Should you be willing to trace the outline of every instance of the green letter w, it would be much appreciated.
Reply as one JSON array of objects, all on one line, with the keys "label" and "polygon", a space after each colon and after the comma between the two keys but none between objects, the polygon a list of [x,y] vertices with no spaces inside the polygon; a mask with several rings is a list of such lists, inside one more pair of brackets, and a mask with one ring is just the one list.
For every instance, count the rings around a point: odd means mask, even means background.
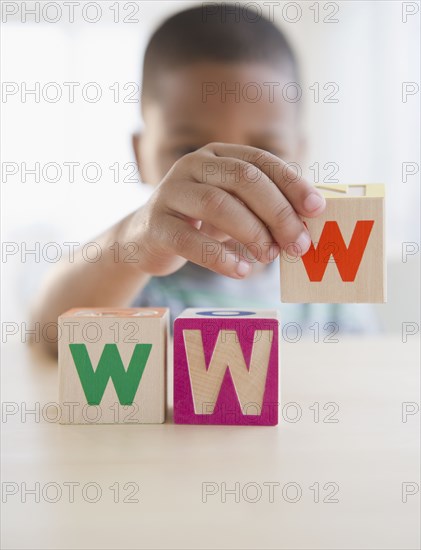
[{"label": "green letter w", "polygon": [[93,405],[99,405],[101,401],[110,377],[112,379],[119,401],[121,405],[130,405],[132,404],[145,368],[153,344],[136,344],[127,370],[126,372],[116,344],[105,344],[103,351],[95,371],[94,370],[85,344],[68,344],[83,388],[88,404]]}]

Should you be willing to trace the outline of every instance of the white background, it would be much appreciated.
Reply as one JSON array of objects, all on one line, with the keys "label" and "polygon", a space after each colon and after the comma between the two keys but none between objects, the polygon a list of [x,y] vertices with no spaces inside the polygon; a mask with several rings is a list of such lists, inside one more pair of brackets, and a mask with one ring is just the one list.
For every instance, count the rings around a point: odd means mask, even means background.
[{"label": "white background", "polygon": [[[47,22],[41,11],[39,24],[29,13],[24,23],[21,2],[3,2],[3,19],[5,4],[16,5],[19,12],[2,25],[2,81],[17,83],[18,93],[2,98],[2,162],[16,162],[20,168],[17,175],[2,178],[2,240],[18,242],[19,252],[40,242],[41,256],[38,264],[32,255],[23,264],[19,254],[3,259],[3,318],[18,321],[25,319],[27,306],[49,264],[41,257],[44,243],[89,240],[142,202],[147,194],[140,184],[125,182],[114,183],[110,166],[134,161],[131,148],[131,133],[141,128],[139,103],[114,102],[110,87],[115,83],[140,82],[142,54],[149,35],[162,19],[195,2],[120,2],[120,23],[113,22],[112,2],[100,2],[102,14],[98,22],[90,23],[82,15],[83,1],[75,10],[75,21],[71,24],[64,5],[61,19],[55,23]],[[309,141],[308,166],[315,163],[337,162],[340,183],[365,183],[384,182],[387,187],[387,249],[389,260],[389,305],[378,308],[385,327],[398,330],[401,321],[415,321],[417,297],[415,289],[418,258],[401,263],[402,242],[419,242],[419,173],[402,182],[402,162],[419,162],[419,93],[402,102],[402,82],[419,82],[419,15],[410,16],[403,22],[405,3],[392,1],[347,1],[338,3],[337,23],[322,22],[332,10],[328,3],[319,2],[320,22],[314,22],[314,2],[274,2],[258,3],[266,16],[271,8],[277,22],[290,38],[301,62],[305,115],[304,122]],[[70,184],[66,172],[58,183],[34,182],[34,176],[28,174],[26,183],[22,182],[21,162],[33,169],[34,163],[73,162],[98,162],[104,174],[98,183],[88,183],[81,178],[81,167],[75,169],[76,181]],[[36,101],[33,95],[21,96],[23,87],[33,88],[38,81],[42,90],[45,83],[56,82],[62,86],[64,96],[58,102]],[[308,87],[315,83],[337,82],[339,104],[315,103]],[[82,99],[81,87],[94,80],[102,87],[102,99],[95,104]],[[64,82],[79,82],[74,102],[70,104]],[[121,20],[132,12],[129,4],[134,4],[139,8],[134,17],[140,22],[129,24]],[[46,14],[51,20],[57,14],[52,7]],[[27,9],[34,8],[35,2],[26,2]],[[91,10],[86,13],[91,20],[96,14]],[[297,17],[296,5],[302,13]]]}]

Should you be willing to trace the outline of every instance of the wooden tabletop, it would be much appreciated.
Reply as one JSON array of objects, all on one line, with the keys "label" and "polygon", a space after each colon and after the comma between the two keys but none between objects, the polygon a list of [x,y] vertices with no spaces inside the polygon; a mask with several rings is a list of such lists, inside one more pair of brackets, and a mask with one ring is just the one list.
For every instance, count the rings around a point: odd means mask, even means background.
[{"label": "wooden tabletop", "polygon": [[57,363],[39,355],[23,344],[7,344],[2,347],[2,455],[2,547],[9,549],[49,548],[62,549],[202,548],[356,549],[419,549],[419,450],[420,446],[419,347],[414,336],[404,343],[397,337],[361,338],[340,337],[337,343],[313,342],[309,340],[282,344],[281,388],[282,409],[279,427],[182,426],[172,424],[170,368],[168,422],[161,425],[102,425],[62,426],[57,421]]}]

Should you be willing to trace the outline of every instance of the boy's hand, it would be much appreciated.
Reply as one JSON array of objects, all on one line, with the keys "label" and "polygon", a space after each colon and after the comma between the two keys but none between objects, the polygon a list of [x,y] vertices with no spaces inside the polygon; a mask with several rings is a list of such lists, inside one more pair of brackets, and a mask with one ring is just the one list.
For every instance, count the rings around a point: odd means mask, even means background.
[{"label": "boy's hand", "polygon": [[[141,263],[143,271],[155,275],[166,275],[177,270],[188,260],[221,274],[241,279],[249,273],[253,261],[270,262],[278,255],[279,251],[293,243],[298,254],[304,254],[310,246],[310,237],[299,216],[314,217],[324,211],[325,201],[318,191],[277,157],[265,151],[248,146],[218,143],[212,143],[179,159],[169,171],[147,203],[132,216],[128,232],[132,241],[134,237],[140,245]],[[233,241],[241,244],[242,254],[234,253]]]}]

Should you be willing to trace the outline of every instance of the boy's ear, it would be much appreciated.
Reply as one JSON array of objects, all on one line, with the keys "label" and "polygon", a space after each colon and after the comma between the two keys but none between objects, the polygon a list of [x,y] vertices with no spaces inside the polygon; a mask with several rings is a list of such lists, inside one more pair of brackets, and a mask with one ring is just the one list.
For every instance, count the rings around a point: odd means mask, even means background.
[{"label": "boy's ear", "polygon": [[135,158],[137,165],[138,170],[140,179],[141,182],[143,180],[142,179],[140,175],[140,148],[142,136],[143,135],[139,132],[132,135],[132,145]]}]

